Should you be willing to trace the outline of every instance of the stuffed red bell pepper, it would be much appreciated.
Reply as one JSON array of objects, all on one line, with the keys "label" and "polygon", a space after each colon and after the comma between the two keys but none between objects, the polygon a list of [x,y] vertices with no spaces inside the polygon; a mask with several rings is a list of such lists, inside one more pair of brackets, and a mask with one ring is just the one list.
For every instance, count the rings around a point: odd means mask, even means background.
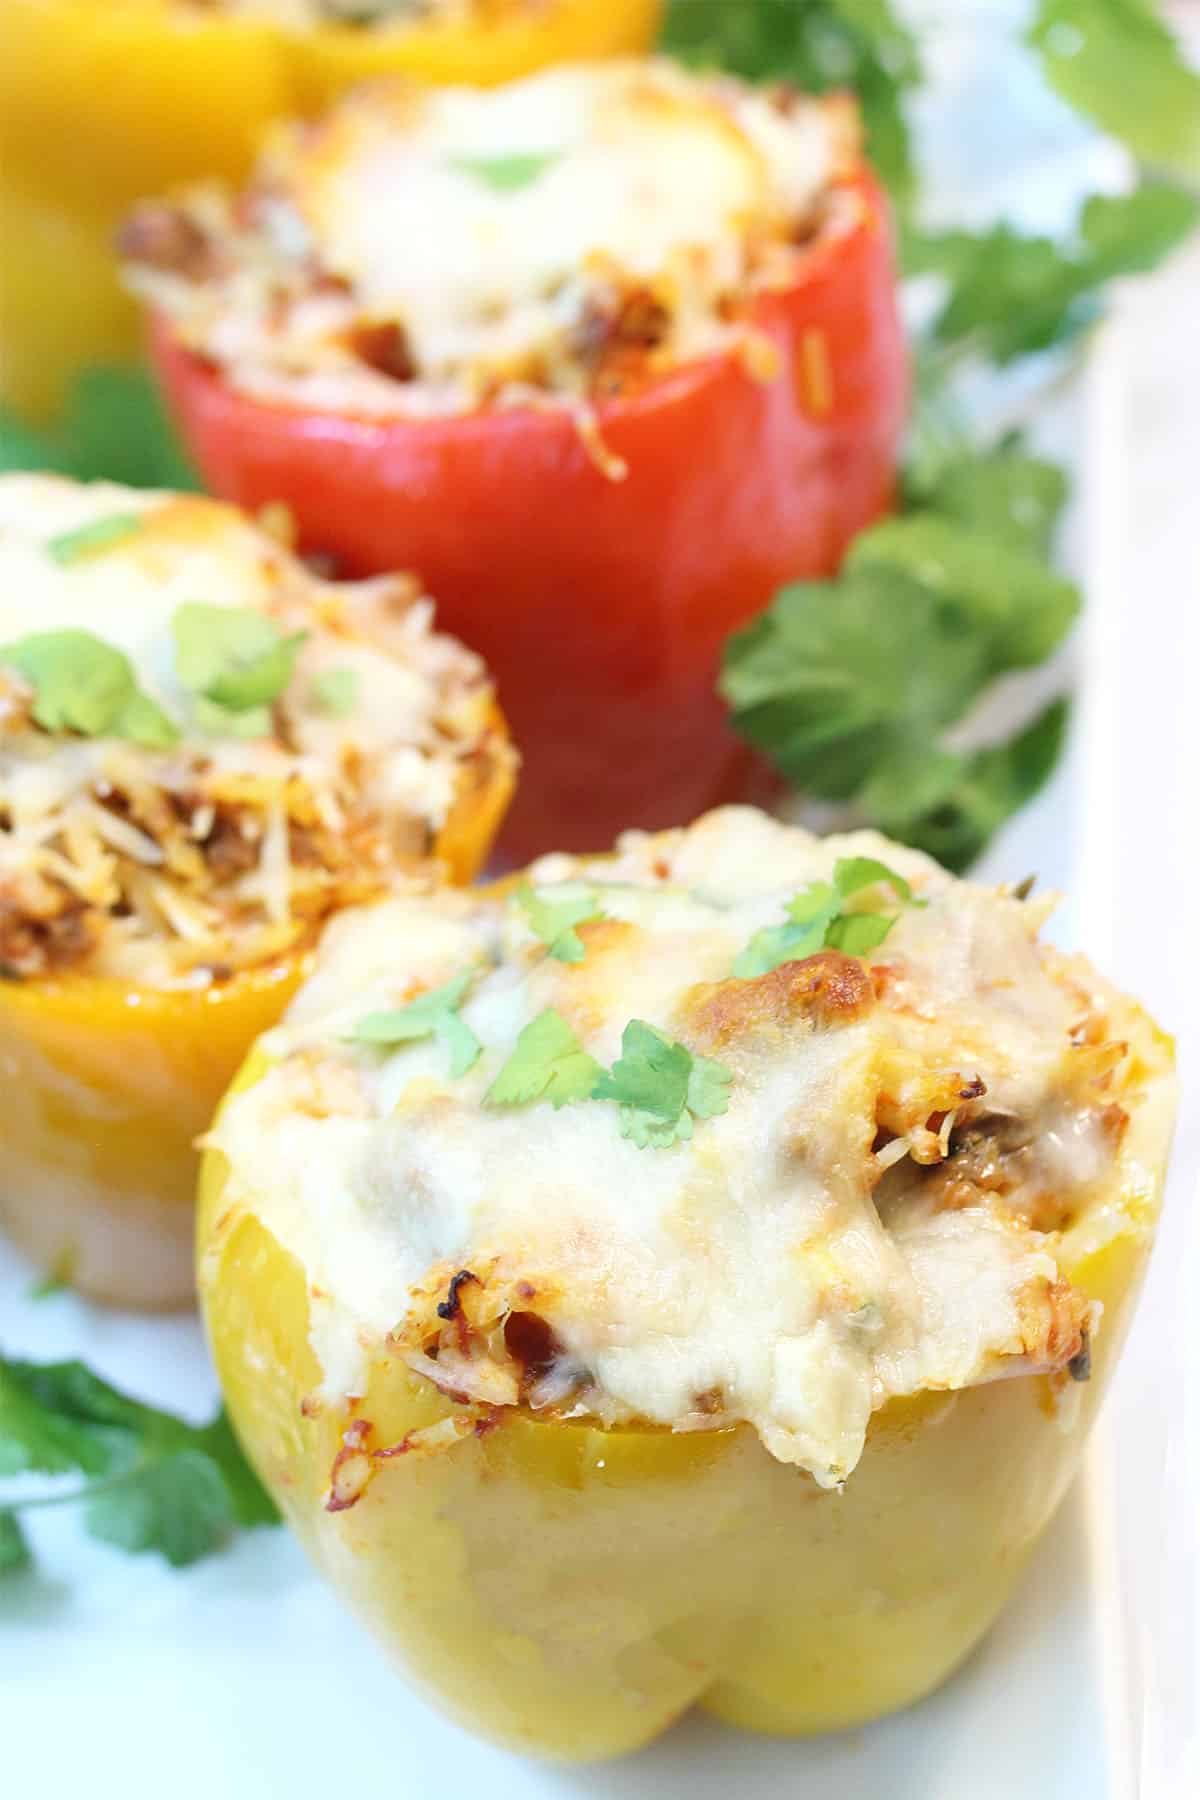
[{"label": "stuffed red bell pepper", "polygon": [[444,622],[489,658],[526,763],[508,849],[596,846],[625,824],[653,827],[691,816],[745,786],[749,761],[727,730],[713,685],[721,643],[788,579],[831,572],[852,536],[889,505],[907,390],[888,224],[879,190],[860,157],[850,104],[687,73],[664,61],[560,68],[487,93],[386,84],[354,94],[317,125],[281,133],[240,196],[210,190],[135,213],[124,235],[131,278],[154,312],[157,364],[192,451],[213,488],[244,503],[288,502],[306,547],[332,553],[351,572],[414,567],[439,595]]}]

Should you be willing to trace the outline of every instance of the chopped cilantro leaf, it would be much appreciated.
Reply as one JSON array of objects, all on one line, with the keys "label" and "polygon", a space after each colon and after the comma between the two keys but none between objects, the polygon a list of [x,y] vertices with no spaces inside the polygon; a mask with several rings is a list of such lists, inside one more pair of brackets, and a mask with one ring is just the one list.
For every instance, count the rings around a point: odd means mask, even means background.
[{"label": "chopped cilantro leaf", "polygon": [[541,1099],[549,1100],[555,1108],[590,1097],[602,1072],[600,1064],[585,1051],[571,1028],[556,1010],[548,1007],[521,1031],[512,1052],[485,1095],[484,1104],[492,1106],[519,1106]]},{"label": "chopped cilantro leaf", "polygon": [[275,728],[271,707],[264,705],[238,711],[222,706],[201,696],[196,699],[194,709],[194,722],[197,730],[208,737],[250,740],[273,736]]},{"label": "chopped cilantro leaf", "polygon": [[351,1041],[388,1048],[434,1036],[444,1045],[449,1057],[449,1074],[456,1079],[468,1073],[480,1056],[482,1047],[476,1035],[460,1016],[458,1011],[474,978],[475,971],[467,971],[450,982],[423,994],[403,1008],[370,1014],[361,1019],[351,1035]]},{"label": "chopped cilantro leaf", "polygon": [[340,720],[349,716],[356,706],[360,684],[358,672],[350,667],[332,667],[315,675],[309,687],[309,702],[320,712],[331,718]]},{"label": "chopped cilantro leaf", "polygon": [[835,866],[832,882],[812,882],[787,905],[787,923],[758,931],[735,961],[733,972],[738,979],[750,979],[769,972],[785,962],[801,960],[825,947],[839,948],[849,955],[863,956],[887,938],[898,914],[846,909],[846,902],[866,889],[890,885],[901,904],[916,904],[908,881],[887,866],[871,857],[840,858]]},{"label": "chopped cilantro leaf", "polygon": [[519,191],[533,184],[550,167],[561,159],[561,151],[513,153],[488,157],[482,156],[456,155],[449,159],[452,168],[475,179],[495,192],[507,194]]},{"label": "chopped cilantro leaf", "polygon": [[622,1038],[622,1054],[610,1071],[601,1074],[593,1090],[594,1099],[614,1101],[620,1108],[621,1134],[641,1148],[668,1148],[693,1136],[693,1118],[709,1118],[727,1111],[732,1072],[715,1061],[694,1056],[685,1046],[672,1040],[644,1021],[634,1019],[626,1026]]},{"label": "chopped cilantro leaf", "polygon": [[34,690],[33,720],[51,733],[74,732],[87,737],[114,736],[149,747],[164,747],[177,741],[179,732],[157,703],[139,689],[133,666],[124,653],[85,630],[67,629],[30,635],[0,649],[0,662],[14,668]]},{"label": "chopped cilantro leaf", "polygon": [[516,899],[533,932],[547,947],[550,956],[566,964],[584,961],[585,947],[575,928],[578,924],[604,917],[596,891],[580,884],[570,883],[535,890],[526,881],[517,889]]},{"label": "chopped cilantro leaf", "polygon": [[188,603],[177,608],[172,621],[176,647],[176,673],[182,685],[208,701],[231,712],[250,712],[273,703],[283,692],[291,678],[297,655],[307,633],[286,634],[275,621],[252,609]]},{"label": "chopped cilantro leaf", "polygon": [[67,566],[110,547],[137,533],[142,528],[143,520],[139,514],[114,514],[52,538],[46,544],[47,553],[60,565]]},{"label": "chopped cilantro leaf", "polygon": [[[219,1549],[236,1528],[276,1522],[275,1509],[242,1455],[223,1413],[205,1426],[194,1426],[127,1396],[76,1361],[42,1365],[0,1358],[0,1475],[34,1471],[49,1475],[80,1474],[87,1478],[78,1488],[29,1502],[39,1506],[83,1502],[85,1527],[94,1535],[129,1551],[158,1550],[176,1567]],[[21,1511],[21,1501],[0,1507],[0,1566],[15,1567],[27,1557],[14,1516]]]}]

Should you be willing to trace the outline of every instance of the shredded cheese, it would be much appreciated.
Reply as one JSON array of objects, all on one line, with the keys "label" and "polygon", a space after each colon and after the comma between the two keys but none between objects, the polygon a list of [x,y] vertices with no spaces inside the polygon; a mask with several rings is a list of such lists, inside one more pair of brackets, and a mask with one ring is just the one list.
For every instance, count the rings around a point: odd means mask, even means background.
[{"label": "shredded cheese", "polygon": [[[149,984],[218,975],[273,957],[310,936],[331,911],[369,897],[424,863],[476,753],[509,754],[493,740],[492,692],[479,659],[434,631],[432,607],[405,576],[349,585],[319,581],[270,537],[227,507],[205,500],[15,474],[0,480],[0,644],[16,645],[29,634],[89,631],[127,656],[139,686],[178,728],[179,741],[154,749],[113,737],[47,730],[32,716],[36,693],[27,680],[0,660],[0,963],[10,974],[33,977],[66,964]],[[212,725],[179,676],[171,624],[178,607],[196,602],[260,612],[287,634],[304,633],[292,676],[272,706],[266,734],[248,738]],[[65,564],[51,553],[53,543],[115,513],[136,515],[137,530]],[[320,676],[332,669],[353,675],[353,705],[333,715],[320,705]]]}]

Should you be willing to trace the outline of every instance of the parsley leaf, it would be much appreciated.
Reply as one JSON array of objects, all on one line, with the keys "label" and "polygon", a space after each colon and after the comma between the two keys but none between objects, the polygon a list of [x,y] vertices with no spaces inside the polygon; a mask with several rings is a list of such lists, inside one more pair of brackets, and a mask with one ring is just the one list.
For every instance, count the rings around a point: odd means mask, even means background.
[{"label": "parsley leaf", "polygon": [[583,1047],[567,1023],[554,1008],[547,1008],[519,1033],[515,1047],[483,1098],[486,1106],[520,1106],[542,1098],[550,1101],[555,1108],[590,1097],[602,1070],[600,1065]]},{"label": "parsley leaf", "polygon": [[182,685],[212,703],[231,712],[248,712],[275,702],[290,681],[299,649],[306,640],[307,633],[286,634],[275,621],[252,609],[188,603],[176,609],[172,622],[176,646],[176,673]]},{"label": "parsley leaf", "polygon": [[785,962],[801,960],[824,947],[836,947],[851,955],[863,956],[884,941],[899,915],[846,910],[846,901],[865,890],[882,885],[890,886],[901,904],[916,904],[908,881],[877,859],[858,857],[838,859],[831,882],[819,881],[810,884],[789,902],[787,923],[758,931],[734,962],[733,975],[742,980],[766,974]]},{"label": "parsley leaf", "polygon": [[35,722],[51,733],[75,732],[88,737],[113,736],[153,748],[164,747],[178,741],[178,731],[156,702],[138,688],[133,666],[126,655],[85,630],[67,629],[30,635],[0,649],[0,662],[14,668],[34,690],[32,713]]},{"label": "parsley leaf", "polygon": [[717,65],[753,81],[785,80],[808,92],[851,89],[861,103],[870,157],[898,200],[910,196],[914,179],[908,127],[904,111],[905,96],[922,80],[917,42],[889,0],[671,0],[664,27],[664,49],[687,62],[705,67]]},{"label": "parsley leaf", "polygon": [[591,1096],[598,1100],[612,1100],[620,1106],[621,1134],[641,1148],[666,1148],[693,1137],[694,1119],[713,1117],[727,1111],[732,1072],[713,1060],[695,1057],[685,1046],[672,1040],[647,1023],[634,1019],[624,1028],[621,1055],[610,1071],[601,1073]]},{"label": "parsley leaf", "polygon": [[[38,1499],[37,1506],[83,1501],[85,1526],[91,1534],[129,1551],[158,1550],[176,1567],[219,1549],[236,1528],[276,1522],[278,1513],[242,1455],[223,1412],[207,1425],[197,1427],[131,1398],[76,1361],[40,1364],[0,1358],[0,1475],[32,1471],[55,1475],[77,1472],[89,1479],[73,1492]],[[0,1567],[18,1567],[21,1541],[15,1519],[23,1503],[11,1502],[0,1510]]]},{"label": "parsley leaf", "polygon": [[1188,67],[1173,36],[1150,0],[1040,0],[1027,40],[1040,55],[1046,78],[1065,101],[1090,117],[1146,162],[1196,172],[1200,167],[1200,75]]},{"label": "parsley leaf", "polygon": [[567,883],[537,890],[524,881],[517,890],[516,899],[533,932],[548,948],[549,956],[565,963],[579,963],[585,959],[585,947],[575,928],[578,924],[604,917],[596,890],[577,883]]},{"label": "parsley leaf", "polygon": [[476,974],[472,969],[439,987],[423,994],[403,1008],[369,1014],[359,1021],[349,1039],[353,1042],[391,1048],[403,1043],[436,1036],[448,1052],[450,1077],[458,1078],[469,1072],[480,1056],[482,1047],[476,1035],[457,1013]]},{"label": "parsley leaf", "polygon": [[459,172],[472,177],[495,192],[506,194],[519,191],[533,184],[550,167],[561,159],[561,151],[515,153],[487,157],[483,156],[455,155],[449,159],[450,166]]},{"label": "parsley leaf", "polygon": [[309,687],[309,701],[318,711],[333,719],[344,719],[353,711],[357,703],[360,683],[358,672],[350,667],[332,667],[315,675]]},{"label": "parsley leaf", "polygon": [[46,544],[47,551],[53,560],[64,567],[106,549],[141,530],[143,521],[139,514],[113,514],[52,538]]}]

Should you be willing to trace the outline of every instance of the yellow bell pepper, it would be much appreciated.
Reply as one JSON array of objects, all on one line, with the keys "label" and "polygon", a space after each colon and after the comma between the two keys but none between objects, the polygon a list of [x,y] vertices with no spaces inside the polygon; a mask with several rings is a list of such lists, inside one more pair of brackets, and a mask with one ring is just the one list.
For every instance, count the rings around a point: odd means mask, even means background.
[{"label": "yellow bell pepper", "polygon": [[[522,1409],[461,1407],[381,1352],[354,1407],[321,1410],[311,1398],[322,1377],[309,1342],[306,1272],[263,1226],[251,1196],[227,1194],[224,1156],[205,1157],[199,1215],[199,1281],[212,1349],[236,1429],[259,1472],[314,1560],[395,1655],[411,1681],[464,1725],[516,1750],[577,1760],[611,1756],[646,1744],[693,1704],[746,1730],[799,1735],[853,1726],[923,1697],[949,1675],[992,1623],[1075,1472],[1149,1250],[1170,1130],[1171,1045],[1144,1021],[1145,1101],[1134,1109],[1114,1180],[1067,1233],[1059,1257],[1071,1280],[1105,1307],[1089,1382],[1038,1374],[891,1403],[875,1416],[863,1458],[839,1493],[772,1459],[747,1427],[687,1434],[538,1419]],[[233,1091],[254,1083],[268,1064],[256,1051]]]},{"label": "yellow bell pepper", "polygon": [[118,286],[112,234],[134,200],[192,178],[244,176],[263,128],[275,117],[321,108],[345,85],[389,70],[423,80],[493,85],[552,62],[643,51],[656,33],[663,0],[546,0],[523,15],[512,3],[481,10],[478,20],[433,20],[373,29],[329,24],[298,32],[266,19],[188,8],[173,0],[0,0],[0,395],[0,400],[35,418],[52,418],[74,373],[89,362],[126,355],[137,346],[136,313]]},{"label": "yellow bell pepper", "polygon": [[[309,954],[297,954],[201,990],[136,989],[110,979],[80,975],[50,980],[0,981],[0,1062],[5,1074],[5,1119],[0,1141],[0,1225],[37,1263],[93,1297],[128,1306],[163,1308],[189,1304],[193,1295],[194,1206],[198,1160],[194,1145],[254,1040],[277,1022],[310,966]],[[471,881],[486,858],[511,792],[512,776],[501,763],[462,793],[434,848],[455,882]]]}]

